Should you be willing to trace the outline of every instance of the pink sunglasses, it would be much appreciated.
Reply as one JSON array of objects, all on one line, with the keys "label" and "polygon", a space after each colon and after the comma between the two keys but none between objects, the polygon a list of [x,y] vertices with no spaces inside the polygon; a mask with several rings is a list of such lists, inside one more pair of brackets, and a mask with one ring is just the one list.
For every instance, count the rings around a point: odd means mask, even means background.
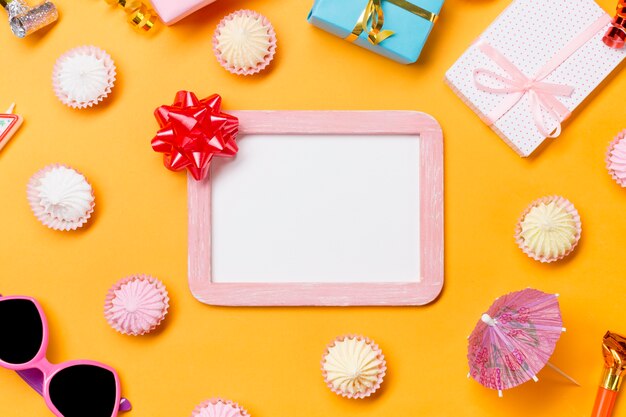
[{"label": "pink sunglasses", "polygon": [[116,417],[120,411],[128,411],[132,408],[129,401],[121,397],[121,391],[119,378],[115,370],[108,366],[94,361],[71,361],[56,365],[49,362],[46,357],[49,336],[47,320],[40,304],[33,298],[20,296],[0,297],[0,366],[15,371],[34,389],[43,396],[48,407],[57,417]]}]

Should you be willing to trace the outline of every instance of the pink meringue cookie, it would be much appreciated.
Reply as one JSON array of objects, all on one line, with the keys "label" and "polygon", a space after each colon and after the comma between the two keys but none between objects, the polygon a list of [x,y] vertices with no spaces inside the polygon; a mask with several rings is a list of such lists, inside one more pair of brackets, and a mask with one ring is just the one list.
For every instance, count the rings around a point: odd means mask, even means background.
[{"label": "pink meringue cookie", "polygon": [[105,302],[105,317],[110,325],[117,331],[123,334],[138,336],[149,333],[159,326],[165,317],[169,307],[169,299],[167,291],[162,282],[157,279],[147,275],[134,275],[121,280],[110,289]]},{"label": "pink meringue cookie", "polygon": [[192,415],[192,417],[250,417],[249,413],[245,409],[234,402],[217,398],[215,398],[204,402],[198,406],[197,406]]},{"label": "pink meringue cookie", "polygon": [[607,153],[606,160],[607,168],[612,178],[622,187],[626,187],[626,129],[619,133],[617,137],[610,143]]}]

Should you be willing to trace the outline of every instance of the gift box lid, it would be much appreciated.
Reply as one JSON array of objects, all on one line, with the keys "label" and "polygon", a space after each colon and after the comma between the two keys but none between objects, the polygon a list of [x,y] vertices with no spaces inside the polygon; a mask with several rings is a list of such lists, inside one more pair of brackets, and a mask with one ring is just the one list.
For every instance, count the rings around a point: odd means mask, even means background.
[{"label": "gift box lid", "polygon": [[[392,30],[395,34],[377,45],[371,44],[367,38],[367,33],[363,32],[354,42],[355,44],[395,60],[402,63],[411,63],[416,61],[420,54],[433,26],[432,22],[409,11],[389,0],[382,0],[382,8],[384,15],[384,21],[383,30]],[[308,17],[310,23],[320,28],[344,39],[348,37],[359,23],[360,18],[368,3],[368,0],[316,0]],[[408,2],[436,15],[440,13],[444,0],[412,0]]]},{"label": "gift box lid", "polygon": [[[481,51],[481,45],[489,44],[529,78],[533,77],[570,43],[586,31],[595,23],[605,18],[607,23],[542,81],[558,85],[573,87],[573,94],[556,97],[569,111],[573,111],[620,63],[626,56],[626,49],[618,50],[607,47],[601,39],[610,25],[607,13],[593,0],[516,0],[481,34],[479,38],[459,59],[446,74],[446,81],[452,88],[482,119],[488,121],[487,115],[508,99],[507,94],[484,91],[477,87],[474,72],[478,69],[485,69],[507,78],[512,78],[494,60]],[[529,94],[525,94],[504,116],[494,122],[491,127],[521,156],[529,156],[546,138],[537,128],[531,107]],[[552,132],[560,124],[543,111],[547,129]],[[492,80],[494,87],[500,84]]]},{"label": "gift box lid", "polygon": [[215,1],[216,0],[151,0],[152,5],[163,22],[167,25],[171,25],[175,23]]}]

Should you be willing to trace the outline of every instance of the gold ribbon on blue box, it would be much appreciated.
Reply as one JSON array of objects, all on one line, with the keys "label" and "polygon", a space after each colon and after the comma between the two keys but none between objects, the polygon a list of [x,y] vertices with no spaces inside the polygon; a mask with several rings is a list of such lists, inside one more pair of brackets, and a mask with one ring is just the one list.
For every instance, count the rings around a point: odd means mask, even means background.
[{"label": "gold ribbon on blue box", "polygon": [[316,0],[308,18],[309,22],[314,25],[371,51],[406,64],[415,62],[418,58],[442,7],[444,0]]},{"label": "gold ribbon on blue box", "polygon": [[[395,33],[390,30],[383,30],[384,20],[384,14],[382,6],[382,0],[369,0],[367,5],[358,20],[352,32],[346,38],[349,42],[353,42],[365,31],[368,35],[368,39],[372,44],[377,45]],[[438,15],[422,8],[405,0],[385,0],[433,23],[437,21]]]}]

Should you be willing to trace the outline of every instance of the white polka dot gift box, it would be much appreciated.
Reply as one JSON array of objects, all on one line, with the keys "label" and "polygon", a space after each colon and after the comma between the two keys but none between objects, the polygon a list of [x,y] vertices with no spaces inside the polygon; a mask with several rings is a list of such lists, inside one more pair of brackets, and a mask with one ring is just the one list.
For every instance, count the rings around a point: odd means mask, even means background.
[{"label": "white polka dot gift box", "polygon": [[515,0],[468,49],[446,74],[446,82],[462,100],[510,146],[522,157],[529,156],[545,139],[559,136],[562,124],[583,101],[620,63],[626,56],[626,49],[611,49],[601,39],[610,25],[611,17],[592,0]]}]

